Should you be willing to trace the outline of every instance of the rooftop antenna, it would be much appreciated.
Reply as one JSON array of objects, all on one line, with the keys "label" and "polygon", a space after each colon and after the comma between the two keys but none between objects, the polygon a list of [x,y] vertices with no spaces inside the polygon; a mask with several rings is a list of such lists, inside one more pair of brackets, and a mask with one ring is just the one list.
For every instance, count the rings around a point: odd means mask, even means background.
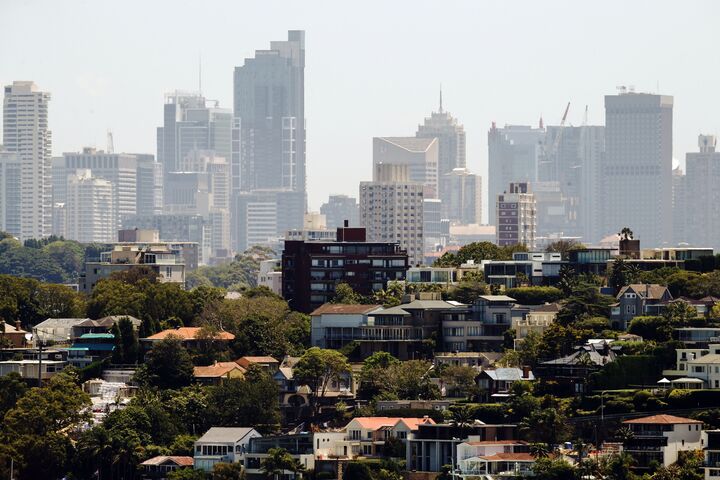
[{"label": "rooftop antenna", "polygon": [[442,91],[442,84],[440,84],[439,101],[439,113],[442,113],[443,111]]}]

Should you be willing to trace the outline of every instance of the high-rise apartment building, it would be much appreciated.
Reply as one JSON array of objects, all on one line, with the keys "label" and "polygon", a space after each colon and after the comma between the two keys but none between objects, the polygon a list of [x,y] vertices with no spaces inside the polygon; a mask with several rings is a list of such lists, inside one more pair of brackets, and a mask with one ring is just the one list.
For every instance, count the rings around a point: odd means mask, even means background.
[{"label": "high-rise apartment building", "polygon": [[20,208],[21,198],[21,178],[22,164],[17,154],[13,152],[4,151],[0,145],[0,231],[11,233],[18,236],[21,226],[21,212]]},{"label": "high-rise apartment building", "polygon": [[373,182],[360,182],[360,225],[366,228],[368,240],[374,242],[397,242],[406,251],[412,265],[422,264],[424,259],[423,211],[424,187],[422,183],[411,181],[408,164],[376,164]]},{"label": "high-rise apartment building", "polygon": [[602,171],[602,188],[603,194],[602,207],[604,234],[614,233],[627,226],[647,245],[659,247],[672,240],[672,143],[673,97],[622,90],[618,95],[605,96],[606,119],[605,134],[606,151]]},{"label": "high-rise apartment building", "polygon": [[[545,129],[519,125],[509,125],[498,129],[494,122],[488,133],[488,197],[492,203],[505,191],[510,183],[527,182],[533,182],[538,180],[538,168],[545,139]],[[495,208],[489,208],[489,224],[497,224]]]},{"label": "high-rise apartment building", "polygon": [[720,249],[720,198],[720,152],[716,151],[716,136],[700,135],[698,140],[699,146],[699,152],[686,153],[686,173],[685,177],[686,191],[686,203],[684,212],[687,223],[687,230],[686,241],[698,246],[707,247],[713,247],[716,251]]},{"label": "high-rise apartment building", "polygon": [[528,183],[512,183],[507,191],[498,195],[496,201],[496,213],[497,223],[496,230],[497,242],[498,246],[525,245],[531,252],[535,247],[536,225],[536,208],[534,195],[530,192]]},{"label": "high-rise apartment building", "polygon": [[[267,189],[241,193],[235,200],[235,210],[237,217],[238,230],[234,233],[236,237],[236,251],[243,251],[254,245],[276,245],[284,236],[287,231],[302,228],[304,211],[304,192],[297,192],[281,189]],[[296,223],[298,216],[301,220],[300,224]]]},{"label": "high-rise apartment building", "polygon": [[[289,31],[287,41],[272,41],[268,50],[256,50],[254,58],[246,58],[243,65],[234,69],[234,114],[240,122],[242,145],[242,156],[240,172],[241,190],[246,191],[256,189],[283,188],[305,193],[305,125],[304,100],[305,31]],[[301,216],[298,227],[303,222]]]},{"label": "high-rise apartment building", "polygon": [[438,198],[438,165],[439,143],[437,138],[393,137],[374,137],[373,142],[373,163],[375,167],[380,164],[407,165],[410,181],[420,183],[424,188],[425,198]]},{"label": "high-rise apartment building", "polygon": [[696,240],[689,235],[688,227],[689,225],[689,217],[691,214],[687,209],[687,177],[679,165],[672,170],[672,205],[673,227],[673,244],[677,245],[681,243],[689,243]]},{"label": "high-rise apartment building", "polygon": [[48,105],[51,97],[49,93],[41,91],[32,81],[16,81],[11,85],[5,86],[3,110],[3,143],[6,150],[16,153],[21,163],[20,178],[20,230],[12,233],[22,240],[30,238],[41,238],[50,234],[52,218],[51,158],[52,138],[48,123]]},{"label": "high-rise apartment building", "polygon": [[212,229],[208,221],[202,215],[178,214],[163,214],[157,215],[145,213],[126,218],[123,222],[123,229],[130,230],[154,230],[158,232],[160,242],[191,242],[198,245],[198,262],[203,265],[209,263],[211,258],[211,245]]},{"label": "high-rise apartment building", "polygon": [[482,224],[482,184],[480,175],[473,174],[464,168],[456,168],[441,176],[440,184],[443,217],[453,223],[464,224]]},{"label": "high-rise apartment building", "polygon": [[91,170],[82,169],[73,174],[69,175],[67,184],[65,234],[68,239],[84,243],[109,243],[114,241],[118,227],[117,216],[115,212],[116,198],[113,194],[113,184],[107,180],[93,177]]},{"label": "high-rise apartment building", "polygon": [[320,213],[326,216],[326,228],[335,229],[343,226],[346,219],[350,227],[354,227],[359,226],[359,206],[356,198],[345,195],[330,195],[327,202],[321,205]]},{"label": "high-rise apartment building", "polygon": [[417,138],[437,138],[439,142],[438,163],[438,175],[441,177],[455,169],[460,168],[466,168],[466,137],[463,125],[459,123],[449,112],[443,110],[442,95],[442,90],[441,92],[438,112],[432,112],[430,117],[425,118],[423,125],[419,125],[416,135]]}]

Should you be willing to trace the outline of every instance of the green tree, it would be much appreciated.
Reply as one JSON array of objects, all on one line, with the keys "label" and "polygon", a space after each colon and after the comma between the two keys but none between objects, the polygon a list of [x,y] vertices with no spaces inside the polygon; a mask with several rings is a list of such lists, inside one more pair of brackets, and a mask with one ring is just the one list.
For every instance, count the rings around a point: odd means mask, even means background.
[{"label": "green tree", "polygon": [[294,369],[294,377],[300,384],[307,384],[312,393],[312,402],[315,413],[319,413],[319,400],[324,398],[328,387],[331,382],[339,382],[343,376],[351,374],[350,366],[345,356],[335,350],[323,349],[316,347],[312,347],[305,352],[296,365]]},{"label": "green tree", "polygon": [[18,400],[27,392],[28,387],[20,374],[16,372],[10,372],[0,378],[0,420],[4,417],[5,413],[15,407]]},{"label": "green tree", "polygon": [[382,382],[382,391],[389,393],[399,399],[434,399],[439,398],[439,392],[436,386],[431,383],[430,372],[431,366],[430,362],[419,360],[410,360],[393,364],[386,369]]},{"label": "green tree", "polygon": [[477,387],[475,380],[478,374],[476,370],[468,366],[458,366],[450,365],[443,370],[440,378],[447,387],[449,391],[463,397],[469,397],[472,393],[476,391]]},{"label": "green tree", "polygon": [[213,466],[212,479],[215,480],[240,480],[245,478],[245,473],[242,465],[238,463],[228,463],[220,462],[222,463],[217,463]]},{"label": "green tree", "polygon": [[549,444],[553,450],[560,442],[568,439],[571,429],[568,424],[566,415],[558,408],[552,407],[534,411],[520,423],[520,431],[532,442]]},{"label": "green tree", "polygon": [[194,369],[191,357],[187,350],[179,339],[174,337],[172,335],[165,339],[154,343],[151,350],[146,354],[145,361],[147,368],[148,379],[151,385],[161,388],[178,388],[189,385],[192,382]]},{"label": "green tree", "polygon": [[344,470],[343,475],[343,480],[374,480],[372,473],[366,462],[354,461],[348,463]]},{"label": "green tree", "polygon": [[364,303],[364,298],[359,294],[354,291],[351,286],[343,282],[339,282],[335,287],[335,293],[330,303],[341,304],[357,304]]},{"label": "green tree", "polygon": [[378,393],[381,387],[381,381],[387,369],[391,365],[400,361],[389,353],[385,352],[375,352],[364,360],[360,376],[361,383],[363,391],[367,396],[372,396]]},{"label": "green tree", "polygon": [[569,260],[569,254],[571,251],[585,248],[585,245],[572,239],[566,240],[561,239],[551,243],[546,246],[545,251],[549,253],[560,253],[562,260],[566,261]]},{"label": "green tree", "polygon": [[168,473],[167,478],[169,480],[209,480],[210,476],[204,470],[189,468],[183,468]]},{"label": "green tree", "polygon": [[575,470],[573,466],[563,459],[559,459],[546,457],[547,458],[538,458],[533,466],[533,478],[539,480],[576,480]]},{"label": "green tree", "polygon": [[287,471],[295,476],[303,472],[304,468],[297,459],[296,459],[286,450],[282,448],[272,448],[268,450],[267,455],[261,462],[261,469],[266,477],[268,479],[272,478],[276,480],[280,478]]}]

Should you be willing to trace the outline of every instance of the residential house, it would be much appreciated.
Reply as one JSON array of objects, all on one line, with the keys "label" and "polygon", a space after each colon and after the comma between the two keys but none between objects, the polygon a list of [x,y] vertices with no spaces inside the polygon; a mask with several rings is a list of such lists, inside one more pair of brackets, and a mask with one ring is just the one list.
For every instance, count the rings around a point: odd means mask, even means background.
[{"label": "residential house", "polygon": [[539,335],[543,334],[555,320],[560,309],[559,303],[549,303],[532,309],[524,316],[513,316],[511,328],[515,331],[515,337],[517,341],[522,341],[531,333]]},{"label": "residential house", "polygon": [[68,349],[68,360],[72,366],[79,368],[83,368],[97,361],[101,360],[110,356],[115,348],[115,339],[113,334],[109,333],[86,333],[75,339],[73,343]]},{"label": "residential house", "polygon": [[632,284],[622,288],[616,297],[618,302],[611,307],[611,319],[614,328],[625,330],[633,318],[650,314],[653,314],[658,305],[672,300],[672,296],[667,287],[657,284]]},{"label": "residential house", "polygon": [[442,411],[447,410],[450,406],[454,404],[454,400],[376,400],[375,405],[376,411],[410,410],[433,410]]},{"label": "residential house", "polygon": [[460,312],[456,315],[445,315],[442,324],[442,343],[446,351],[477,351],[498,350],[502,345],[504,333],[511,328],[512,310],[516,300],[505,295],[481,295],[474,303],[470,312]]},{"label": "residential house", "polygon": [[533,285],[554,285],[560,280],[560,268],[568,262],[563,261],[560,253],[552,252],[514,252],[512,260],[486,260],[482,262],[485,281],[492,285],[501,285],[507,288],[513,288],[526,283]]},{"label": "residential house", "polygon": [[248,451],[249,447],[250,439],[262,436],[255,429],[247,427],[212,427],[194,443],[194,468],[210,472],[216,463],[237,463],[243,461],[243,455]]},{"label": "residential house", "polygon": [[560,388],[571,394],[583,393],[586,391],[587,381],[590,374],[598,371],[616,359],[620,353],[620,347],[612,347],[613,340],[599,339],[591,339],[586,344],[576,347],[574,352],[564,357],[540,363],[536,369],[537,377],[544,381],[549,380],[557,383]]},{"label": "residential house", "polygon": [[69,343],[72,339],[72,327],[91,319],[87,318],[49,318],[32,327],[34,340],[39,339],[46,344],[51,343]]},{"label": "residential house", "polygon": [[148,337],[139,340],[151,347],[154,342],[158,342],[170,338],[174,338],[180,340],[187,349],[197,349],[201,342],[217,342],[221,344],[226,344],[236,337],[232,334],[223,330],[216,333],[212,339],[203,337],[201,327],[179,327],[177,328],[164,330]]},{"label": "residential house", "polygon": [[22,360],[0,361],[0,377],[12,372],[16,372],[24,378],[37,383],[38,375],[38,370],[41,369],[41,377],[43,382],[60,372],[68,365],[68,362],[63,360],[49,360],[43,359],[40,367],[40,362],[36,359],[26,359]]},{"label": "residential house", "polygon": [[504,355],[499,352],[436,352],[434,355],[434,365],[436,368],[447,365],[450,366],[462,366],[475,368],[479,370],[491,367],[497,361]]},{"label": "residential house", "polygon": [[247,370],[253,365],[260,367],[271,375],[276,372],[279,366],[280,362],[276,359],[270,356],[246,356],[236,360],[236,363],[242,367]]},{"label": "residential house", "polygon": [[436,424],[430,417],[416,418],[385,417],[355,417],[345,427],[348,451],[351,456],[382,456],[382,449],[386,441],[391,437],[399,439],[406,443],[409,433],[417,430],[418,426]]},{"label": "residential house", "polygon": [[4,328],[0,332],[0,349],[5,348],[21,348],[26,347],[28,343],[25,336],[28,332],[22,329],[18,320],[14,326],[4,321]]},{"label": "residential house", "polygon": [[716,327],[683,327],[674,329],[674,336],[679,341],[684,343],[687,348],[707,349],[711,343],[720,343],[720,328]]},{"label": "residential house", "polygon": [[138,331],[142,323],[141,320],[131,316],[125,316],[117,315],[115,316],[107,316],[97,320],[92,320],[88,319],[82,322],[72,326],[71,338],[76,339],[87,333],[106,333],[110,332],[113,326],[118,323],[121,319],[126,318],[130,321],[135,331]]},{"label": "residential house", "polygon": [[235,362],[216,362],[214,364],[207,366],[194,366],[194,378],[200,383],[214,385],[218,385],[229,379],[243,379],[246,369],[240,366]]},{"label": "residential house", "polygon": [[524,381],[531,381],[535,380],[535,376],[528,366],[521,368],[499,368],[482,370],[477,378],[478,387],[481,389],[486,400],[492,398],[498,399],[508,396],[511,388],[514,383]]},{"label": "residential house", "polygon": [[155,456],[139,464],[140,479],[145,480],[166,480],[171,472],[186,468],[193,469],[193,457],[185,456]]},{"label": "residential house", "polygon": [[704,476],[705,480],[716,480],[720,479],[720,430],[705,430],[706,444],[704,450]]},{"label": "residential house", "polygon": [[516,440],[516,425],[486,424],[477,421],[473,424],[468,426],[453,424],[419,424],[416,432],[409,435],[406,456],[407,471],[440,472],[444,465],[450,465],[457,456],[457,447],[472,437],[476,441],[495,441]]},{"label": "residential house", "polygon": [[633,434],[632,438],[625,441],[623,450],[631,455],[636,463],[634,468],[645,470],[651,467],[654,462],[667,467],[678,460],[678,452],[703,449],[702,429],[703,421],[669,415],[662,414],[652,416],[622,421],[623,426],[629,427]]},{"label": "residential house", "polygon": [[512,477],[532,476],[532,467],[535,461],[534,457],[529,452],[529,446],[525,441],[514,440],[495,441],[491,440],[481,441],[471,437],[466,442],[460,443],[457,447],[456,465],[459,471],[459,476],[463,479],[468,477],[481,478]]},{"label": "residential house", "polygon": [[[720,354],[720,344],[711,344],[706,348],[683,348],[676,349],[676,364],[674,369],[669,369],[663,370],[663,376],[671,379],[670,384],[677,388],[683,388],[679,385],[687,385],[687,388],[701,388],[705,387],[712,388],[715,380],[715,365],[712,364],[714,357],[708,356]],[[720,365],[717,372],[720,373]]]}]

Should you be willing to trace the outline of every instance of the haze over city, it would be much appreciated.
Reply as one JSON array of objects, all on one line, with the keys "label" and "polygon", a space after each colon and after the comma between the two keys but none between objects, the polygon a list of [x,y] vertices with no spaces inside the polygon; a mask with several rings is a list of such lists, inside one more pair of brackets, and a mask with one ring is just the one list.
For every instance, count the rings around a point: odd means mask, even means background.
[{"label": "haze over city", "polygon": [[698,133],[720,133],[718,80],[716,19],[720,16],[720,4],[714,1],[504,2],[274,2],[152,2],[36,1],[4,2],[0,9],[0,81],[4,85],[27,78],[53,94],[50,110],[54,155],[88,146],[105,148],[107,129],[113,130],[116,151],[155,153],[155,128],[162,123],[163,95],[169,91],[198,89],[199,61],[202,57],[202,92],[209,99],[218,99],[221,107],[232,108],[232,69],[290,29],[306,30],[307,179],[310,209],[317,210],[331,192],[357,196],[357,180],[371,178],[372,136],[412,136],[418,124],[438,106],[438,89],[442,83],[445,108],[466,127],[468,168],[480,174],[487,187],[487,133],[491,123],[537,125],[541,114],[546,125],[558,125],[567,101],[571,102],[568,124],[580,125],[587,104],[589,125],[604,125],[603,95],[616,93],[616,85],[634,85],[637,91],[674,95],[673,156],[683,164],[685,152],[696,150]]}]

